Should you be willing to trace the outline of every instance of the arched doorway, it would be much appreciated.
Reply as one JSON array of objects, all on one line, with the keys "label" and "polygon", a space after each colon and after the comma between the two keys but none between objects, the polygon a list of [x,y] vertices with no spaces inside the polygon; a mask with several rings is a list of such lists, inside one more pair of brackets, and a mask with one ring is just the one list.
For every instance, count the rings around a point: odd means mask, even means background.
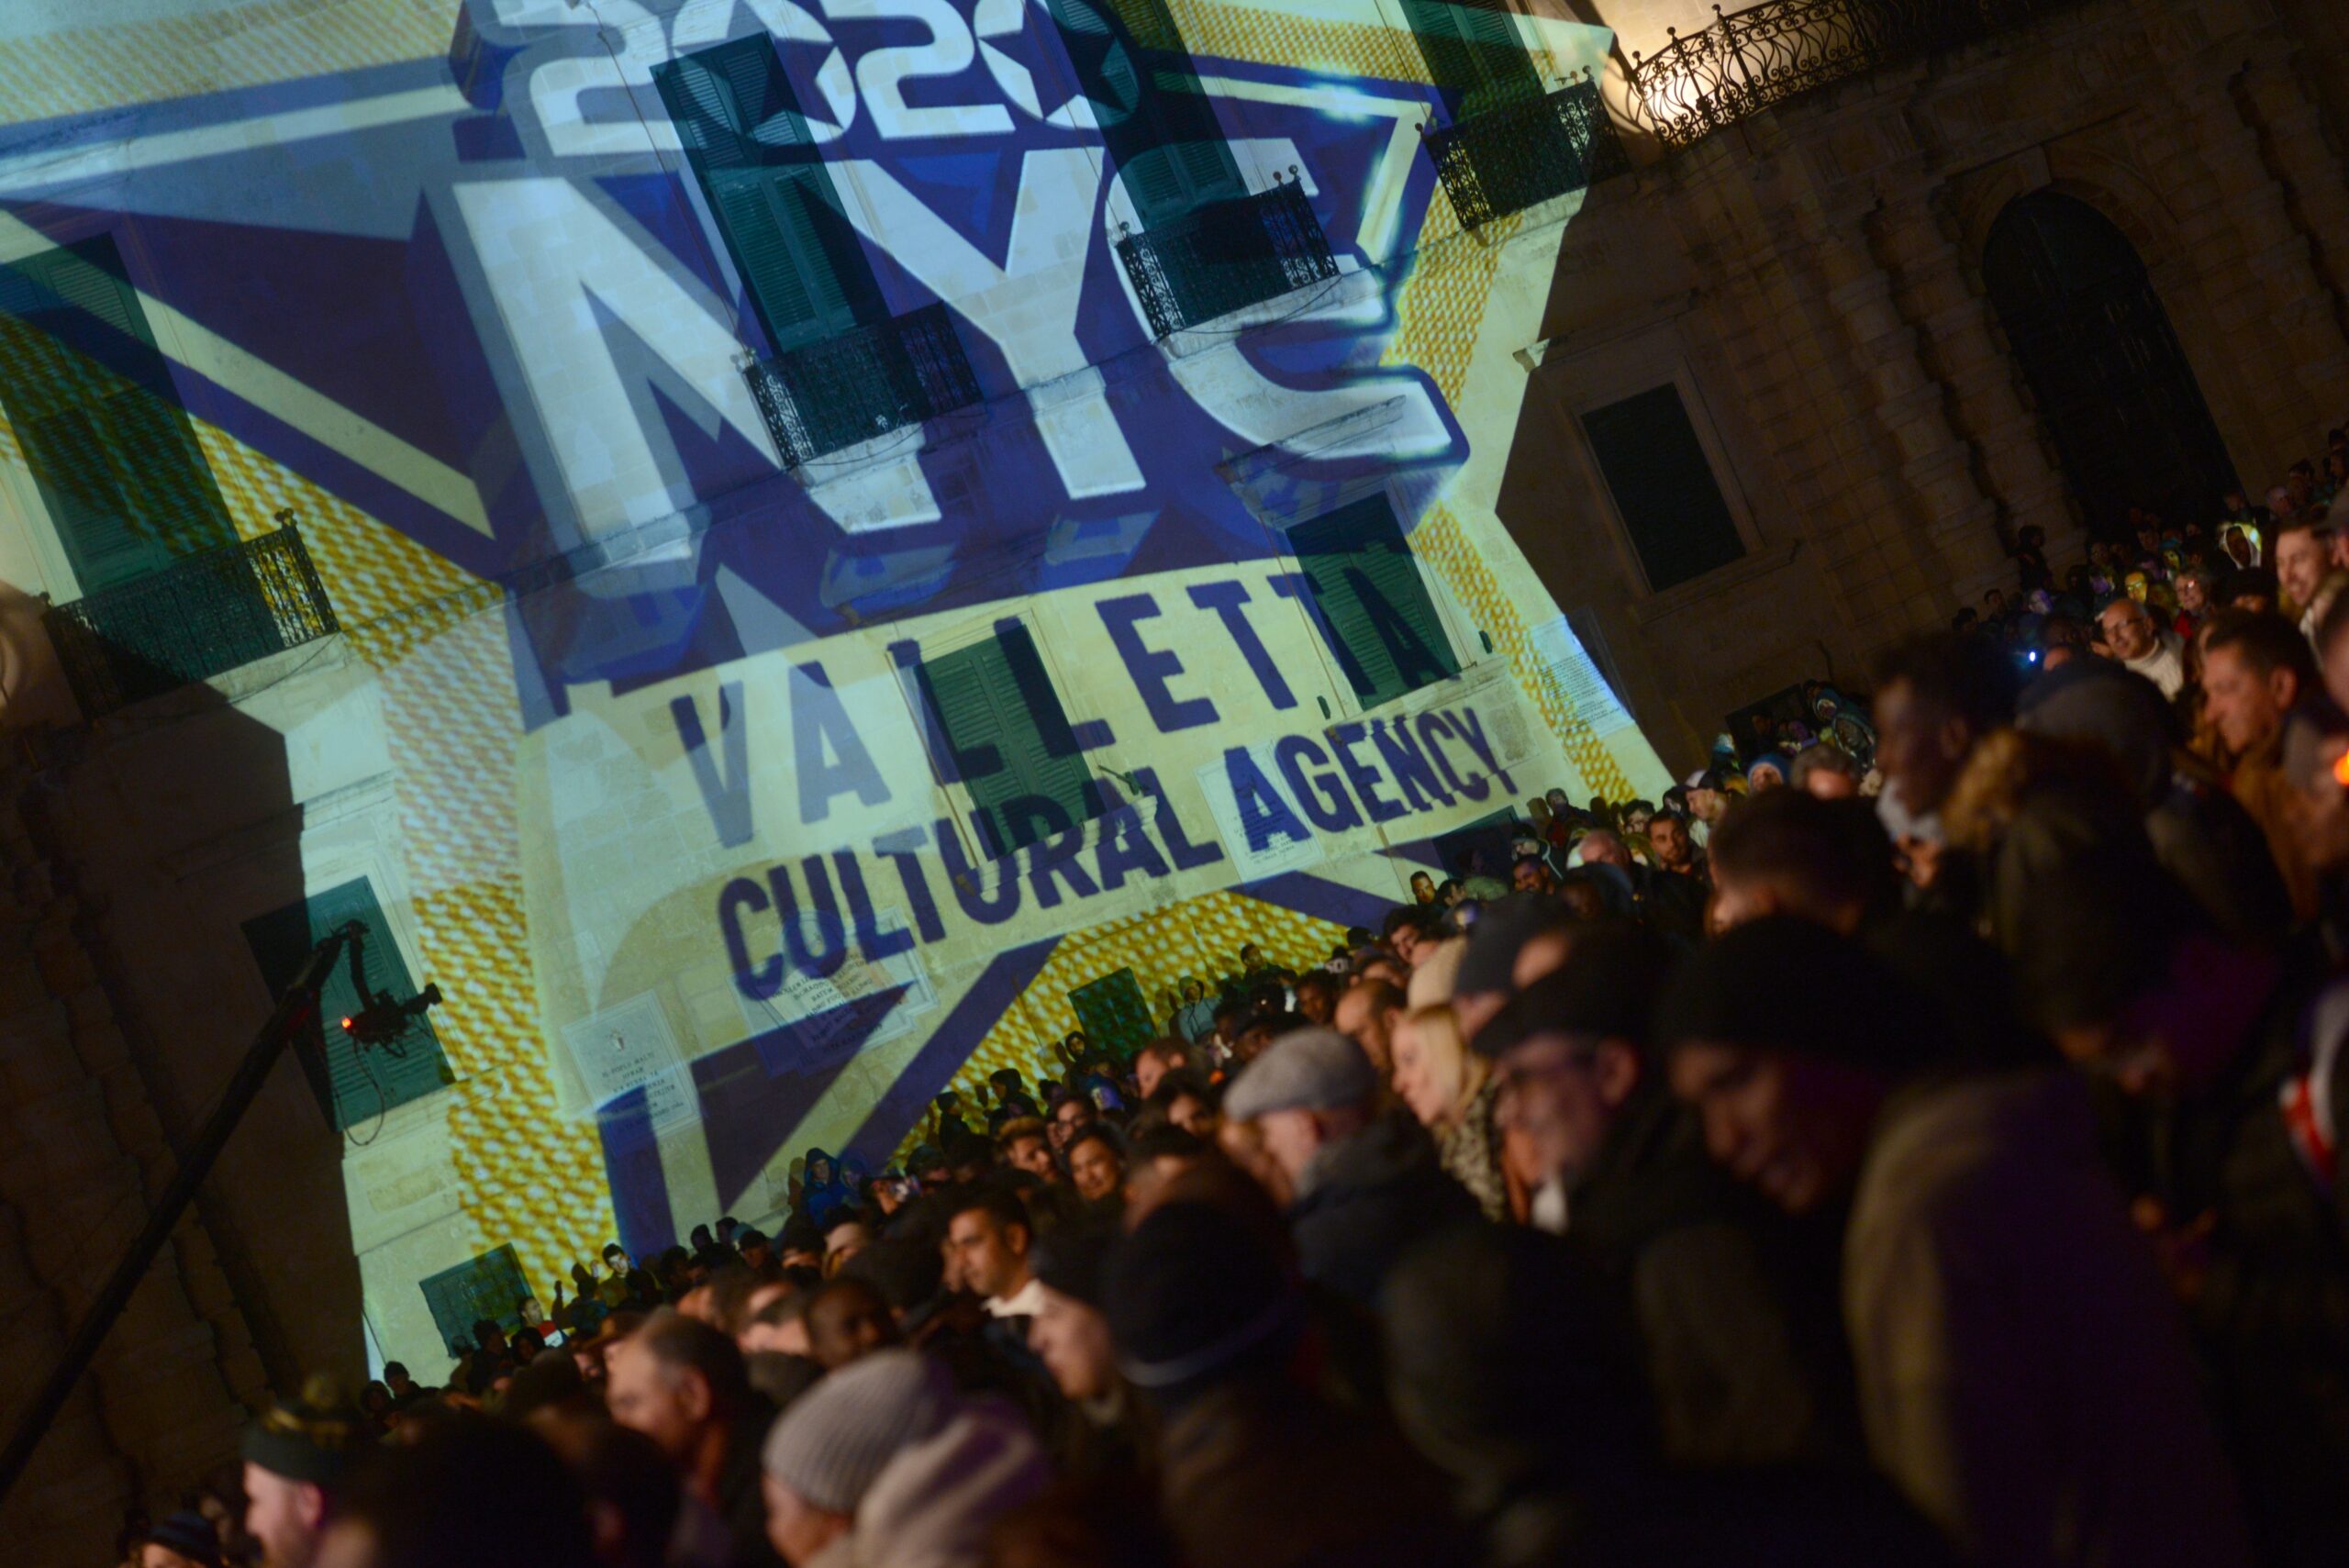
[{"label": "arched doorway", "polygon": [[2120,533],[2131,506],[2153,509],[2172,528],[2218,517],[2223,495],[2238,480],[2192,371],[2136,248],[2114,224],[2082,201],[2049,190],[2017,197],[1999,214],[1985,247],[1982,268],[1987,291],[2092,531]]}]

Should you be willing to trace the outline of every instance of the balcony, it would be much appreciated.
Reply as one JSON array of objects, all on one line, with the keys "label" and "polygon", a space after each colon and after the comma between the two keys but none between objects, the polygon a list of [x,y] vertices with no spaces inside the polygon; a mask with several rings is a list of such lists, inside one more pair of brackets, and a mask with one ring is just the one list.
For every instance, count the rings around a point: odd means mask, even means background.
[{"label": "balcony", "polygon": [[1338,275],[1335,260],[1299,181],[1276,179],[1270,188],[1250,195],[1202,205],[1174,221],[1119,239],[1115,247],[1155,339]]},{"label": "balcony", "polygon": [[265,536],[184,558],[171,566],[46,611],[44,623],[84,719],[91,720],[146,698],[209,679],[273,654],[326,637],[339,629],[333,609],[295,526],[281,514],[284,526]]},{"label": "balcony", "polygon": [[785,466],[794,469],[828,454],[976,403],[981,392],[945,306],[932,305],[742,367],[751,393]]},{"label": "balcony", "polygon": [[1725,16],[1715,6],[1716,22],[1685,38],[1678,36],[1649,60],[1635,55],[1631,78],[1633,117],[1669,147],[1686,147],[1711,133],[1797,97],[1855,76],[1978,42],[2063,9],[2074,0],[1768,0]]},{"label": "balcony", "polygon": [[1483,111],[1448,127],[1424,131],[1424,141],[1464,228],[1473,230],[1491,220],[1572,193],[1629,170],[1631,166],[1609,120],[1596,81],[1570,83],[1545,95]]}]

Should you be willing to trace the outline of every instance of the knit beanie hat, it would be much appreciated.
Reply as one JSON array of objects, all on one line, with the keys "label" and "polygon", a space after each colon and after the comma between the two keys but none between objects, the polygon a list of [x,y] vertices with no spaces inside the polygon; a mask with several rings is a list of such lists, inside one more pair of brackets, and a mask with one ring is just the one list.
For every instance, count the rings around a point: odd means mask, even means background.
[{"label": "knit beanie hat", "polygon": [[245,1461],[286,1479],[327,1486],[338,1481],[353,1458],[370,1445],[373,1437],[364,1418],[331,1374],[315,1373],[305,1382],[301,1396],[274,1407],[244,1429],[240,1453]]},{"label": "knit beanie hat", "polygon": [[946,1370],[916,1351],[895,1349],[876,1351],[830,1373],[804,1394],[774,1422],[763,1449],[765,1472],[815,1508],[850,1516],[891,1460],[904,1449],[937,1434],[955,1411],[956,1402]]},{"label": "knit beanie hat", "polygon": [[1520,894],[1493,902],[1475,922],[1453,982],[1454,996],[1513,991],[1511,974],[1518,953],[1536,935],[1571,922],[1571,913],[1555,899],[1541,895]]},{"label": "knit beanie hat", "polygon": [[147,1530],[144,1540],[160,1545],[203,1568],[218,1568],[221,1561],[217,1533],[209,1521],[193,1510],[180,1510],[172,1514]]},{"label": "knit beanie hat", "polygon": [[1119,1234],[1107,1225],[1063,1226],[1037,1240],[1028,1259],[1032,1274],[1049,1289],[1099,1310],[1104,1301],[1108,1259]]},{"label": "knit beanie hat", "polygon": [[[1954,1058],[1944,1018],[1927,996],[1862,944],[1817,923],[1791,916],[1770,916],[1737,926],[1684,960],[1656,1015],[1654,1040],[1665,1049],[1688,1040],[1704,1040],[1819,1057],[1881,1073],[1898,1074]],[[1803,1006],[1802,995],[1832,998],[1827,1006]]]},{"label": "knit beanie hat", "polygon": [[1674,953],[1665,940],[1644,928],[1628,923],[1593,926],[1578,932],[1562,966],[1514,996],[1478,1032],[1471,1047],[1479,1054],[1497,1057],[1528,1040],[1548,1033],[1620,1040],[1643,1049],[1648,1041],[1651,1018],[1673,966]]},{"label": "knit beanie hat", "polygon": [[1208,1201],[1175,1201],[1153,1209],[1108,1258],[1103,1303],[1121,1371],[1133,1385],[1163,1396],[1210,1384],[1241,1360],[1284,1340],[1296,1325],[1299,1296],[1284,1261],[1245,1218]]},{"label": "knit beanie hat", "polygon": [[935,1296],[942,1278],[942,1262],[938,1246],[915,1238],[892,1235],[869,1243],[839,1266],[838,1276],[861,1280],[873,1286],[890,1308],[900,1313],[911,1312]]}]

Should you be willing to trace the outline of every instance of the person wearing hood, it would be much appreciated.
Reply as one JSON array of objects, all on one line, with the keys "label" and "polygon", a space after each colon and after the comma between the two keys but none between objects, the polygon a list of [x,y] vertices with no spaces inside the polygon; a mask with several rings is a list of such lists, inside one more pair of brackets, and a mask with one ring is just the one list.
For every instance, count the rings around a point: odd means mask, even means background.
[{"label": "person wearing hood", "polygon": [[1425,1130],[1405,1112],[1381,1110],[1382,1083],[1357,1043],[1330,1029],[1304,1029],[1284,1035],[1237,1079],[1224,1103],[1228,1119],[1257,1123],[1266,1153],[1292,1188],[1288,1217],[1305,1277],[1366,1306],[1372,1302],[1387,1271],[1411,1243],[1442,1228],[1478,1220],[1476,1201],[1445,1172]]},{"label": "person wearing hood", "polygon": [[[2204,1403],[2181,1319],[2119,1189],[2099,1157],[2085,1085],[2060,1068],[1964,1073],[1955,1039],[1933,1003],[1854,940],[1797,917],[1771,916],[1735,928],[1690,957],[1675,978],[1655,1022],[1673,1091],[1698,1109],[1712,1158],[1791,1215],[1845,1211],[1841,1296],[1869,1458],[1971,1561],[2005,1565],[2237,1565],[2250,1562],[2237,1496]],[[1786,1007],[1784,982],[1797,974],[1837,998],[1830,1009]]]},{"label": "person wearing hood", "polygon": [[2181,746],[2174,712],[2150,681],[2101,661],[2087,660],[2046,673],[2025,689],[2019,702],[2015,728],[2026,734],[2094,744],[2110,756],[2143,813],[2143,828],[2158,863],[2181,883],[2228,935],[2245,941],[2273,941],[2290,926],[2293,911],[2289,893],[2261,828],[2236,799]]},{"label": "person wearing hood", "polygon": [[763,1453],[768,1539],[791,1568],[974,1568],[982,1561],[986,1530],[995,1518],[1041,1493],[1051,1478],[1042,1452],[1015,1413],[991,1401],[961,1399],[943,1367],[911,1350],[890,1348],[827,1376],[778,1419],[767,1437]]},{"label": "person wearing hood", "polygon": [[1620,925],[1579,933],[1559,967],[1531,984],[1477,1036],[1476,1051],[1492,1061],[1500,1124],[1528,1150],[1541,1184],[1532,1209],[1535,1224],[1575,1239],[1623,1288],[1639,1328],[1664,1455],[1686,1465],[1754,1465],[1811,1461],[1857,1465],[1860,1449],[1832,1291],[1805,1287],[1833,1273],[1809,1227],[1776,1215],[1709,1161],[1695,1118],[1673,1098],[1649,1051],[1649,1022],[1673,963],[1672,951],[1657,935]]},{"label": "person wearing hood", "polygon": [[805,1157],[801,1211],[820,1229],[825,1228],[834,1211],[852,1201],[852,1195],[837,1162],[828,1151],[820,1148],[811,1147]]},{"label": "person wearing hood", "polygon": [[2039,881],[2058,866],[2124,859],[2152,864],[2154,858],[2137,795],[2122,773],[2121,762],[2103,745],[2009,727],[1985,736],[1975,748],[1942,809],[1942,828],[1951,849],[1962,854],[1976,884],[1972,910],[1981,929],[2001,951],[2015,956]]}]

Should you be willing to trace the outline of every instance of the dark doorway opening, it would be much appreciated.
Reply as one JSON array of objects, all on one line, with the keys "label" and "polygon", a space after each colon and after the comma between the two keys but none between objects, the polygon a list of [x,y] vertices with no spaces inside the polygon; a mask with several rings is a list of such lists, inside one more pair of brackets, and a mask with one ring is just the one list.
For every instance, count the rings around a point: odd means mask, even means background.
[{"label": "dark doorway opening", "polygon": [[2091,531],[2105,538],[2123,535],[2131,507],[2154,510],[2169,529],[2216,519],[2237,474],[2139,251],[2118,228],[2085,202],[2045,190],[2011,201],[1994,225],[1981,263],[1987,288]]}]

